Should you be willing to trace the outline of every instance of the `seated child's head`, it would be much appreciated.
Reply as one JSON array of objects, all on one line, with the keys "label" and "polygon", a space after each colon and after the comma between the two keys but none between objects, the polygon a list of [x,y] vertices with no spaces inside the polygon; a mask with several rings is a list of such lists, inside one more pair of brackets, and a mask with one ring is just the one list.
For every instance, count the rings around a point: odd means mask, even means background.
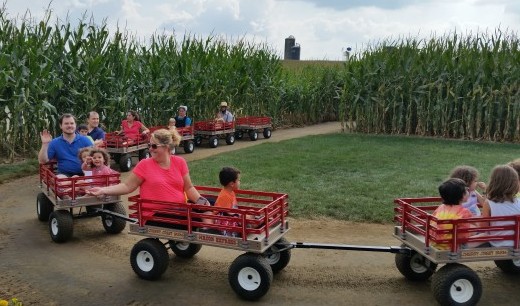
[{"label": "seated child's head", "polygon": [[222,186],[226,187],[230,187],[234,190],[239,189],[240,187],[240,172],[239,170],[232,167],[223,167],[219,174],[219,179]]},{"label": "seated child's head", "polygon": [[516,159],[512,161],[507,164],[507,165],[511,167],[516,171],[520,178],[520,159]]},{"label": "seated child's head", "polygon": [[90,147],[86,147],[81,149],[78,151],[78,158],[83,162],[87,162],[88,158],[90,155],[92,148]]},{"label": "seated child's head", "polygon": [[477,181],[479,178],[479,174],[477,169],[473,167],[464,165],[462,166],[458,166],[453,169],[450,175],[450,178],[458,178],[463,180],[466,184],[470,191],[472,191],[476,189]]},{"label": "seated child's head", "polygon": [[105,150],[101,148],[95,148],[91,150],[91,154],[90,155],[92,158],[92,162],[95,167],[99,167],[103,165],[104,165],[108,166],[110,161],[110,157],[106,150]]},{"label": "seated child's head", "polygon": [[78,127],[78,131],[81,135],[86,136],[87,136],[88,132],[88,126],[85,124],[80,124]]},{"label": "seated child's head", "polygon": [[438,188],[439,193],[443,201],[443,204],[450,205],[458,205],[466,201],[468,196],[468,192],[466,183],[462,179],[456,178],[450,178],[442,183]]},{"label": "seated child's head", "polygon": [[175,118],[170,118],[168,124],[169,127],[174,126],[175,126],[176,122]]},{"label": "seated child's head", "polygon": [[487,189],[487,197],[492,201],[497,202],[514,201],[515,196],[520,191],[519,178],[517,172],[511,167],[507,165],[501,165],[494,167],[491,173],[489,183]]}]

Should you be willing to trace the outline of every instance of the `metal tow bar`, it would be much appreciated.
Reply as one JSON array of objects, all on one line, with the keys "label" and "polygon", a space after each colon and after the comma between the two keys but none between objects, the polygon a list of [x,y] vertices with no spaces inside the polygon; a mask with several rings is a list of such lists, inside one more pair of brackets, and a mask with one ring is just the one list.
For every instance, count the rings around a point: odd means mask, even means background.
[{"label": "metal tow bar", "polygon": [[410,249],[406,247],[390,246],[391,247],[375,246],[349,245],[341,244],[329,244],[313,243],[296,242],[286,245],[287,249],[292,248],[324,249],[345,250],[359,251],[380,252],[387,252],[397,254],[410,254]]},{"label": "metal tow bar", "polygon": [[97,213],[102,214],[107,214],[124,220],[129,221],[133,223],[137,223],[138,221],[138,220],[134,218],[130,218],[126,216],[109,210],[98,208],[97,207],[94,211]]}]

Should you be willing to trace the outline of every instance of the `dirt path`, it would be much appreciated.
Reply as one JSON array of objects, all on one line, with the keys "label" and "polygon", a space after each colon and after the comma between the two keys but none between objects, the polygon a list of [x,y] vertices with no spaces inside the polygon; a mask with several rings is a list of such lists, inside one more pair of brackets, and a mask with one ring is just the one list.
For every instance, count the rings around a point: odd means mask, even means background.
[{"label": "dirt path", "polygon": [[[104,231],[100,219],[76,220],[72,240],[63,244],[53,243],[50,239],[46,223],[39,222],[36,217],[35,198],[39,191],[37,175],[0,185],[0,298],[17,297],[27,305],[245,305],[234,293],[227,282],[227,272],[229,265],[240,253],[236,251],[204,246],[200,253],[192,259],[184,260],[171,255],[169,267],[160,280],[152,282],[139,279],[130,268],[129,256],[132,246],[141,238],[124,232],[118,235],[109,236]],[[293,249],[290,264],[275,277],[270,290],[256,305],[436,305],[431,293],[429,282],[413,283],[405,280],[395,267],[393,255],[385,253],[301,249]],[[392,225],[354,223],[331,220],[290,220],[291,231],[286,236],[290,241],[387,246],[396,245],[398,241],[392,237]],[[520,300],[517,277],[505,276],[491,263],[469,264],[479,275],[483,283],[484,291],[481,301],[481,305],[514,305]],[[271,139],[252,142],[248,140],[237,141],[233,146],[221,145],[215,149],[199,148],[192,154],[182,155],[189,161],[270,141],[278,141],[306,135],[339,132],[339,123],[330,123],[310,127],[275,131]]]}]

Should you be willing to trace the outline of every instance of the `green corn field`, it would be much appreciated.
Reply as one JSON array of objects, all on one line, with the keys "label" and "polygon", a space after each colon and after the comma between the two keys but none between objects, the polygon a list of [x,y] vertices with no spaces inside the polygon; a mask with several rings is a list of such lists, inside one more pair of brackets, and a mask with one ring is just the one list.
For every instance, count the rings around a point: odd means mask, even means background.
[{"label": "green corn field", "polygon": [[0,155],[8,160],[21,156],[32,156],[40,148],[39,131],[48,127],[54,136],[60,133],[56,120],[61,113],[72,112],[82,121],[90,110],[98,111],[108,132],[116,130],[128,110],[137,110],[146,126],[164,125],[180,105],[188,105],[190,117],[197,121],[213,117],[221,100],[227,100],[236,116],[271,116],[275,127],[305,125],[340,119],[346,130],[367,133],[403,134],[516,142],[520,140],[520,108],[519,104],[520,56],[517,33],[507,30],[469,34],[452,33],[424,40],[410,38],[373,44],[360,54],[353,54],[347,62],[327,62],[281,61],[271,46],[222,37],[202,37],[186,34],[181,38],[157,34],[142,42],[122,29],[110,34],[105,23],[98,24],[86,15],[77,23],[55,21],[50,11],[41,21],[28,18],[9,19],[5,7],[0,10]]}]

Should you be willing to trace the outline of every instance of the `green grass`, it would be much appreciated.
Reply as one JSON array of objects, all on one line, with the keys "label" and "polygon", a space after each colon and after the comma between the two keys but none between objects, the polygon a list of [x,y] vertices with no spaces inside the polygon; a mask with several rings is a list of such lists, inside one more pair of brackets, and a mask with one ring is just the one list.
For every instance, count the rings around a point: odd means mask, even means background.
[{"label": "green grass", "polygon": [[325,216],[338,219],[382,223],[392,223],[393,209],[393,199],[399,197],[437,196],[437,186],[449,175],[452,168],[462,164],[474,166],[480,171],[482,180],[486,181],[492,168],[498,164],[503,164],[518,157],[520,146],[515,144],[488,143],[399,136],[387,136],[356,134],[335,134],[324,136],[313,136],[276,143],[265,143],[257,146],[196,161],[189,163],[192,180],[198,185],[218,186],[218,173],[222,166],[235,166],[241,170],[241,189],[280,192],[289,194],[291,216],[298,218],[313,218]]},{"label": "green grass", "polygon": [[0,184],[7,182],[14,179],[19,178],[38,173],[38,163],[37,159],[30,159],[11,164],[0,164]]}]

